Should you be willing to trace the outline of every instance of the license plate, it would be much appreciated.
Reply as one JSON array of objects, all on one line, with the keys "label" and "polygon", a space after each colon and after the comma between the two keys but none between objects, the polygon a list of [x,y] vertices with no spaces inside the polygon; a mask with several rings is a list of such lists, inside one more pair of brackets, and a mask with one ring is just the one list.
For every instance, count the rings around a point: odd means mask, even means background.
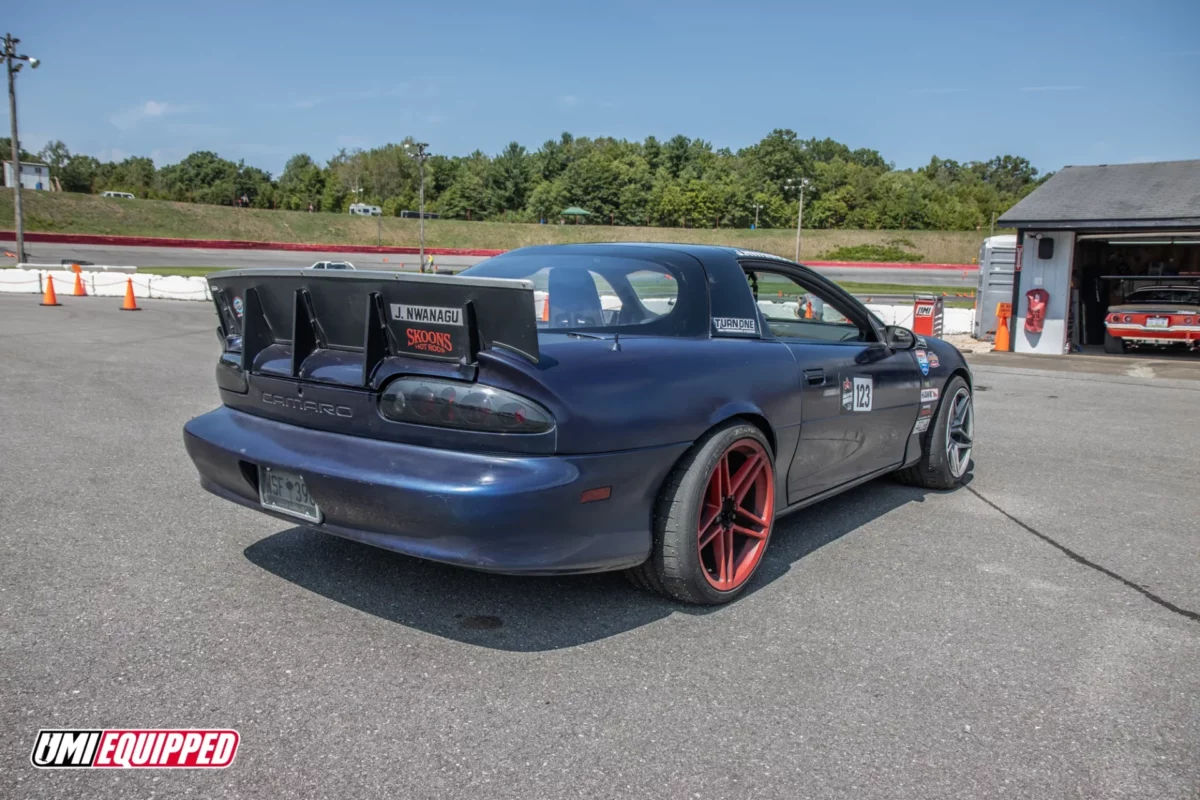
[{"label": "license plate", "polygon": [[1169,326],[1169,318],[1165,317],[1147,317],[1147,327],[1156,327],[1165,328]]},{"label": "license plate", "polygon": [[322,520],[321,512],[309,492],[303,479],[300,475],[283,470],[260,466],[259,473],[260,503],[263,507],[318,523]]}]

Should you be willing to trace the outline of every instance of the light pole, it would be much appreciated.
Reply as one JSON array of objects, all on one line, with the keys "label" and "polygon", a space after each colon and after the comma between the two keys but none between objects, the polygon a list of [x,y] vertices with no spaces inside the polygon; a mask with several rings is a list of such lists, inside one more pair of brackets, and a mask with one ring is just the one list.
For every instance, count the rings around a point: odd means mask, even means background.
[{"label": "light pole", "polygon": [[763,207],[761,203],[755,203],[753,206],[755,210],[754,228],[757,230],[759,222],[759,210]]},{"label": "light pole", "polygon": [[797,179],[787,179],[785,182],[785,188],[798,190],[799,194],[797,231],[796,235],[795,256],[794,260],[799,263],[801,250],[801,238],[804,189],[810,185],[810,181],[806,178],[799,178]]},{"label": "light pole", "polygon": [[15,218],[17,263],[24,263],[25,255],[24,251],[23,218],[21,187],[21,167],[15,89],[15,76],[27,61],[32,69],[36,69],[40,63],[39,59],[15,52],[20,40],[7,33],[3,41],[3,52],[0,56],[5,60],[7,68],[11,130],[12,157],[14,181],[13,185]]},{"label": "light pole", "polygon": [[425,273],[425,239],[424,226],[425,222],[424,201],[424,163],[428,156],[426,149],[429,143],[412,143],[406,147],[411,151],[415,148],[419,169],[419,260],[420,272]]}]

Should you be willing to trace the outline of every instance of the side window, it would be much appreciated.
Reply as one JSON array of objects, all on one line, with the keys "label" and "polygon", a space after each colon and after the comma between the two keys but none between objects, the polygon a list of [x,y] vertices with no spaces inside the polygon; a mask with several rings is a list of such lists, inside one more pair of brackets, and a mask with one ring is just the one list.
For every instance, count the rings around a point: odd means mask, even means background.
[{"label": "side window", "polygon": [[672,275],[667,271],[641,270],[632,272],[627,275],[631,293],[635,296],[647,314],[657,317],[667,313],[674,307],[678,294],[678,284]]},{"label": "side window", "polygon": [[756,270],[747,272],[747,278],[755,294],[756,302],[768,330],[777,338],[789,340],[803,340],[825,342],[856,342],[869,341],[873,338],[870,330],[863,330],[847,316],[840,301],[820,289],[806,286],[787,275]]}]

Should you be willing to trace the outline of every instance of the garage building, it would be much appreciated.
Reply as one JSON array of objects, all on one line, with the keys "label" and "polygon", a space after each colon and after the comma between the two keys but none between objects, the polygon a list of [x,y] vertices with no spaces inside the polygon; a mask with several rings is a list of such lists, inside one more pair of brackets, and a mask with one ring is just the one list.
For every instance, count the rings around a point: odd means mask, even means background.
[{"label": "garage building", "polygon": [[[1013,295],[1012,348],[1015,352],[1057,354],[1075,351],[1103,352],[1107,308],[1121,303],[1134,289],[1155,286],[1200,286],[1200,160],[1117,165],[1065,167],[1002,216],[998,224],[1017,229],[1017,269]],[[1041,321],[1037,319],[1040,304],[1044,310]],[[1031,294],[1035,313],[1030,316]]]}]

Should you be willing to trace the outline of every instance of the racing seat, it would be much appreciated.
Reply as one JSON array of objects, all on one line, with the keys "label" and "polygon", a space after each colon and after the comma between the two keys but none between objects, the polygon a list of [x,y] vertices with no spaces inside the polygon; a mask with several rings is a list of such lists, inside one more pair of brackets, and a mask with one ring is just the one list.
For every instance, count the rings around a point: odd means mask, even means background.
[{"label": "racing seat", "polygon": [[551,269],[548,278],[548,291],[550,307],[549,328],[598,327],[604,325],[604,317],[598,291],[591,273],[585,269],[560,267]]}]

